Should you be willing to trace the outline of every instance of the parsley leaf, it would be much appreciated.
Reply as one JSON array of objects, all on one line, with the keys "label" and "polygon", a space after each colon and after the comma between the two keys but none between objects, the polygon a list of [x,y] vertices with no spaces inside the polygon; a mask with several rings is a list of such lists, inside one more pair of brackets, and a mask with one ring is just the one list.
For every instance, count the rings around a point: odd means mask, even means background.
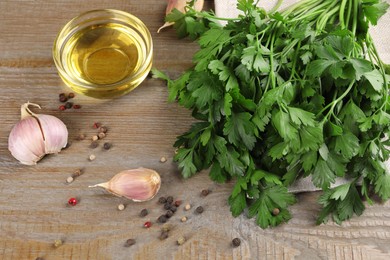
[{"label": "parsley leaf", "polygon": [[[290,220],[291,216],[289,212],[285,210],[286,207],[295,203],[296,201],[295,197],[287,191],[287,188],[280,185],[277,185],[261,189],[259,198],[249,207],[248,216],[252,217],[256,216],[256,221],[260,227],[265,228],[269,226],[276,226],[281,223]],[[279,209],[280,213],[276,215],[271,214],[275,208]]]},{"label": "parsley leaf", "polygon": [[223,131],[225,135],[227,135],[229,142],[233,144],[238,147],[239,147],[242,142],[250,151],[253,148],[256,141],[257,130],[254,124],[250,121],[251,117],[250,113],[246,112],[239,113],[232,113],[231,117],[227,118],[227,120]]}]

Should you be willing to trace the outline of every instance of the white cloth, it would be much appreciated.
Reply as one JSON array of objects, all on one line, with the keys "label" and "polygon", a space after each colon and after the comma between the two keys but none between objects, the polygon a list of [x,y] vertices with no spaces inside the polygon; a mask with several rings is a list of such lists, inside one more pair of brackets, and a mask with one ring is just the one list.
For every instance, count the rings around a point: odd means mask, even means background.
[{"label": "white cloth", "polygon": [[[374,40],[377,49],[379,53],[381,58],[385,63],[389,64],[390,62],[390,9],[379,21],[377,26],[370,28],[370,32]],[[240,11],[236,9],[237,1],[235,0],[215,0],[215,12],[218,17],[231,18],[237,17]],[[311,177],[300,179],[300,180],[294,183],[289,189],[292,192],[298,192],[315,191],[319,189],[312,184]],[[277,0],[260,0],[258,5],[267,10],[271,9],[276,5]],[[299,1],[300,0],[285,0],[282,4],[279,10],[286,8],[286,7]],[[346,182],[346,179],[338,179],[333,186],[337,186]],[[386,162],[386,168],[390,171],[390,160]],[[390,0],[386,1],[390,4]]]}]

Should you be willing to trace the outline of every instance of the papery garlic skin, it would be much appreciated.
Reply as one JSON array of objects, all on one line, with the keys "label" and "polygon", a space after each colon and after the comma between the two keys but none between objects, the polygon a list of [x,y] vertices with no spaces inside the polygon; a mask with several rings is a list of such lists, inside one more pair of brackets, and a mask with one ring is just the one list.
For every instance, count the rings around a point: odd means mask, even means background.
[{"label": "papery garlic skin", "polygon": [[[166,10],[166,15],[172,12],[175,8],[179,11],[183,13],[187,12],[186,11],[185,8],[188,0],[168,0],[168,2]],[[203,9],[204,1],[205,0],[196,0],[194,4],[194,8],[196,11],[200,11]],[[162,29],[168,27],[174,24],[175,23],[169,22],[165,22],[164,25],[159,28],[157,32],[158,34],[161,30]]]},{"label": "papery garlic skin", "polygon": [[160,188],[161,184],[161,179],[159,174],[155,171],[150,169],[144,168],[137,168],[139,169],[126,170],[121,172],[117,174],[109,181],[105,183],[98,184],[90,187],[103,187],[109,192],[113,194],[118,196],[127,198],[136,202],[140,202],[150,200],[157,194]]},{"label": "papery garlic skin", "polygon": [[29,110],[28,106],[32,105],[38,107],[40,106],[32,103],[27,103],[21,106],[21,111],[22,119],[14,126],[10,133],[8,140],[8,148],[14,158],[21,162],[22,164],[31,165],[35,164],[47,154],[56,153],[60,152],[62,148],[67,145],[68,133],[66,126],[61,120],[51,115],[35,114]]}]

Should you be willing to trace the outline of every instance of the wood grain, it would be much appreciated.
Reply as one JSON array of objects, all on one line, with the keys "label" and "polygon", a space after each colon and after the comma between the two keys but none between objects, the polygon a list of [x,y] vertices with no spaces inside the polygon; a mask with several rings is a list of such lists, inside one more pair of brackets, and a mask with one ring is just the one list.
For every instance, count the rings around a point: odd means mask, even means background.
[{"label": "wood grain", "polygon": [[[0,2],[0,120],[2,125],[0,134],[0,259],[33,259],[40,257],[49,259],[252,259],[390,259],[390,204],[369,206],[363,215],[339,225],[332,223],[316,226],[314,221],[320,209],[316,201],[319,193],[298,194],[298,203],[292,207],[293,218],[289,223],[273,229],[261,230],[252,220],[243,216],[236,218],[231,217],[226,200],[233,184],[217,185],[209,180],[206,172],[188,180],[180,179],[177,167],[172,161],[174,150],[172,145],[177,135],[187,130],[192,121],[189,111],[167,102],[167,91],[163,82],[149,78],[138,88],[128,95],[114,100],[97,100],[77,95],[74,101],[82,105],[81,110],[58,111],[59,102],[57,97],[60,92],[69,92],[58,76],[51,57],[51,47],[57,32],[71,18],[84,11],[101,8],[113,8],[128,11],[141,18],[151,30],[154,41],[155,53],[154,66],[167,71],[172,75],[177,75],[191,65],[191,58],[197,48],[196,44],[187,40],[178,40],[171,28],[159,34],[154,33],[163,21],[166,1],[150,0],[51,1],[35,0],[24,1],[4,0]],[[37,166],[22,166],[11,156],[7,149],[8,135],[12,127],[19,119],[20,105],[28,100],[42,106],[42,113],[54,115],[62,119],[68,127],[70,146],[59,154],[46,157]],[[193,205],[192,209],[187,212],[180,208],[170,221],[174,225],[169,238],[163,241],[158,240],[161,225],[155,223],[149,230],[142,227],[144,222],[150,220],[154,222],[164,211],[156,199],[143,203],[133,203],[87,186],[107,180],[120,171],[141,166],[156,169],[162,175],[162,187],[159,195],[171,195]],[[113,144],[112,150],[102,150],[102,141],[96,149],[89,148],[90,138],[97,131],[91,127],[94,122],[101,122],[110,129],[105,140]],[[79,168],[85,168],[85,173],[70,184],[66,184],[66,178]],[[80,203],[74,207],[67,207],[66,202],[71,197],[80,197]],[[233,249],[230,244],[233,237],[241,237],[242,245]],[[175,241],[182,234],[188,239],[184,245],[178,246]],[[123,245],[128,238],[135,238],[137,243],[129,248]],[[200,197],[200,190],[210,188],[213,192],[205,198]],[[194,214],[194,209],[201,204],[206,209],[202,215]],[[55,239],[64,239],[64,245],[54,249],[53,244]],[[145,207],[151,212],[144,218],[139,217],[139,213]],[[127,204],[125,211],[118,211],[116,206],[121,203]],[[82,132],[89,138],[82,141],[75,140]],[[169,159],[165,164],[158,161],[162,155]],[[97,159],[91,162],[86,159],[92,153]],[[206,1],[206,9],[213,8],[212,1]],[[179,221],[183,215],[188,217],[186,224]]]}]

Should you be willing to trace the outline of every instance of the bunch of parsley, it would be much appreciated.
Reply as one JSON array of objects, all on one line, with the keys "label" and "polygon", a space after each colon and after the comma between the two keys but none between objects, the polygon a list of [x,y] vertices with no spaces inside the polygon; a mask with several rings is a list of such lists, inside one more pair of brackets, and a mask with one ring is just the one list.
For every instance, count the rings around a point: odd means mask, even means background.
[{"label": "bunch of parsley", "polygon": [[[324,190],[318,201],[323,207],[317,223],[325,222],[330,214],[337,223],[362,213],[365,207],[362,198],[372,203],[371,197],[376,195],[386,201],[390,196],[390,176],[382,163],[389,158],[389,127],[390,119],[389,76],[385,72],[386,66],[380,59],[368,29],[370,25],[375,25],[388,8],[388,4],[379,0],[304,0],[280,12],[267,12],[251,0],[238,0],[237,7],[244,13],[235,19],[216,18],[212,12],[196,12],[189,3],[186,15],[175,10],[167,16],[167,21],[173,22],[180,37],[188,36],[199,41],[200,49],[194,56],[194,66],[174,81],[158,70],[154,70],[154,75],[167,81],[170,101],[175,101],[192,111],[192,116],[197,120],[187,132],[179,136],[174,146],[179,147],[175,158],[183,176],[187,178],[202,170],[209,169],[209,177],[216,182],[236,181],[228,201],[234,217],[246,211],[248,217],[256,217],[257,224],[264,228],[277,225],[291,219],[288,206],[296,202],[295,196],[288,192],[288,186],[300,178],[311,176],[313,184]],[[337,177],[347,178],[349,182],[335,188],[331,188]],[[227,26],[221,26],[218,20],[227,20]]]}]

